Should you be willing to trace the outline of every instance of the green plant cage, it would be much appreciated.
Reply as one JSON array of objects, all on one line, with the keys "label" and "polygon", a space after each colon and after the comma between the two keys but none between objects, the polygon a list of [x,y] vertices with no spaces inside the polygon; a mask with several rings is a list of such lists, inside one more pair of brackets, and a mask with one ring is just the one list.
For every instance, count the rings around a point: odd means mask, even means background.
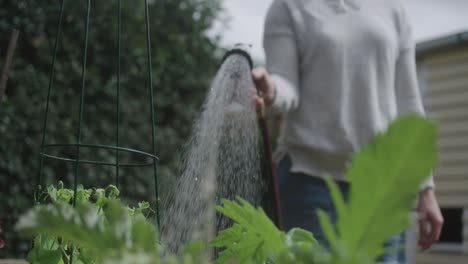
[{"label": "green plant cage", "polygon": [[[76,121],[77,123],[76,133],[74,142],[64,142],[56,144],[48,144],[47,128],[50,114],[51,96],[54,86],[54,76],[57,58],[57,52],[59,45],[63,23],[63,19],[66,0],[61,0],[51,64],[50,71],[42,132],[42,141],[39,155],[40,163],[36,181],[37,185],[35,198],[37,203],[41,186],[44,186],[44,163],[48,160],[54,160],[62,162],[74,163],[73,180],[73,188],[76,194],[80,180],[84,176],[80,174],[80,166],[84,164],[89,164],[99,166],[111,166],[115,168],[115,177],[114,184],[119,188],[122,168],[138,168],[147,167],[152,168],[154,180],[154,187],[156,220],[159,229],[160,223],[160,211],[158,185],[158,176],[157,171],[159,158],[156,156],[155,135],[155,115],[153,82],[151,62],[151,47],[148,4],[148,0],[140,3],[145,5],[146,47],[147,65],[148,101],[151,119],[147,121],[151,123],[151,136],[152,152],[147,152],[137,149],[122,147],[120,136],[121,122],[121,111],[120,107],[121,103],[121,51],[122,5],[121,0],[117,0],[118,4],[117,12],[115,16],[117,25],[117,44],[116,73],[117,79],[115,89],[116,96],[115,107],[116,122],[115,127],[115,144],[111,145],[105,144],[88,144],[82,140],[84,110],[86,106],[85,98],[86,90],[86,83],[88,48],[88,43],[90,28],[90,16],[92,5],[92,0],[86,0],[85,24],[82,62],[80,96],[75,100],[79,100],[79,110]],[[83,149],[101,150],[113,152],[114,162],[89,159],[84,158],[80,155]],[[143,158],[146,162],[122,162],[120,156],[123,153]],[[70,158],[62,155],[58,155],[53,153],[66,148],[71,149],[74,153],[74,157]],[[73,197],[73,205],[76,206],[76,196]],[[141,2],[136,0],[135,5]]]}]

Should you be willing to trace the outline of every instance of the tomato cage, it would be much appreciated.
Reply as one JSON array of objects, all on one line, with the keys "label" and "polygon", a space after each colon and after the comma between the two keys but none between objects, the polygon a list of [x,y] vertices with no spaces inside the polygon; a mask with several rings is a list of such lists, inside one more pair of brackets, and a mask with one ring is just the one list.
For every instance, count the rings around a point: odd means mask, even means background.
[{"label": "tomato cage", "polygon": [[[91,144],[83,141],[84,111],[86,105],[85,96],[87,92],[86,80],[90,25],[91,0],[86,1],[84,23],[84,42],[82,46],[83,53],[82,58],[80,95],[77,99],[79,107],[76,120],[77,125],[73,142],[49,143],[47,129],[50,122],[49,117],[51,110],[51,95],[54,89],[54,76],[57,64],[57,52],[61,38],[66,0],[61,0],[59,15],[57,23],[50,70],[42,131],[42,139],[39,156],[39,170],[36,180],[36,203],[39,196],[40,189],[44,184],[44,172],[45,162],[52,160],[74,164],[69,168],[73,168],[73,176],[72,189],[77,193],[78,186],[84,175],[80,174],[80,167],[85,164],[99,166],[115,167],[115,178],[113,184],[119,187],[122,175],[121,168],[140,168],[147,167],[153,171],[155,203],[154,207],[158,229],[160,225],[160,211],[158,185],[158,159],[156,155],[155,136],[155,119],[154,98],[151,53],[151,46],[148,5],[148,0],[144,1],[145,8],[146,46],[147,66],[148,101],[151,119],[151,135],[147,135],[151,140],[151,151],[144,151],[123,146],[121,138],[121,103],[121,87],[122,21],[122,7],[121,0],[118,0],[118,6],[116,15],[117,29],[117,43],[116,73],[115,98],[115,144]],[[91,151],[112,153],[113,160],[103,160],[83,157],[83,151]],[[73,198],[73,206],[76,206],[76,194]],[[124,155],[134,157],[122,159]],[[73,155],[63,155],[68,152]]]}]

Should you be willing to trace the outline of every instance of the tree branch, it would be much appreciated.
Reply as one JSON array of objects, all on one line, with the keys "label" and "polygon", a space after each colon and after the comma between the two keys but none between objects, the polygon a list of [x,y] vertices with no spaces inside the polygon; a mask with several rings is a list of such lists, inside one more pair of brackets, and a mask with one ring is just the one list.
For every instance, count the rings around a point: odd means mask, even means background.
[{"label": "tree branch", "polygon": [[6,89],[6,85],[7,83],[9,70],[12,62],[13,56],[17,43],[18,38],[19,36],[19,32],[17,29],[13,29],[10,39],[7,51],[5,58],[5,62],[3,66],[2,73],[0,79],[0,106],[2,102],[3,102]]}]

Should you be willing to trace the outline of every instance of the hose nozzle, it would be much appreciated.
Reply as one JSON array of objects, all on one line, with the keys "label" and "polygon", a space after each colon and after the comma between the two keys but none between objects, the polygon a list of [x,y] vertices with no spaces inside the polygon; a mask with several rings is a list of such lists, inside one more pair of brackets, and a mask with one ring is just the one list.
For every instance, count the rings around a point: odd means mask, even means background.
[{"label": "hose nozzle", "polygon": [[253,69],[253,61],[251,57],[250,52],[252,45],[239,43],[234,45],[233,49],[230,50],[226,52],[224,56],[223,55],[222,63],[224,63],[229,56],[236,54],[245,57],[248,62],[251,69]]}]

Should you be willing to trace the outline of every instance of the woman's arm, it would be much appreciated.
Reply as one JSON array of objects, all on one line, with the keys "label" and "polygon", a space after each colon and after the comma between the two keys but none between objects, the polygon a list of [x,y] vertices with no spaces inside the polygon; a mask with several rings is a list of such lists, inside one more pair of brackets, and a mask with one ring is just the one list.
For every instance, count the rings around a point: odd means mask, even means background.
[{"label": "woman's arm", "polygon": [[[395,84],[398,115],[414,113],[425,116],[425,113],[418,83],[416,71],[415,50],[411,27],[406,14],[401,8],[399,25],[400,41],[400,51],[396,66],[396,75]],[[431,174],[426,181],[422,183],[417,210],[419,214],[419,245],[424,249],[428,249],[439,239],[443,223],[443,219],[435,194],[433,177]]]},{"label": "woman's arm", "polygon": [[297,40],[295,32],[293,19],[286,1],[280,0],[275,0],[268,12],[265,23],[264,36],[264,46],[266,57],[267,70],[262,68],[254,69],[253,76],[257,86],[262,92],[266,104],[271,106],[276,111],[283,113],[295,110],[299,104],[299,76]]},{"label": "woman's arm", "polygon": [[[425,116],[425,112],[418,82],[416,69],[415,50],[415,46],[412,34],[412,29],[407,17],[406,13],[402,10],[399,29],[400,33],[400,52],[396,64],[395,89],[398,115],[410,114],[413,113]],[[434,188],[434,182],[432,174],[427,180],[422,183],[421,190],[428,188]]]}]

